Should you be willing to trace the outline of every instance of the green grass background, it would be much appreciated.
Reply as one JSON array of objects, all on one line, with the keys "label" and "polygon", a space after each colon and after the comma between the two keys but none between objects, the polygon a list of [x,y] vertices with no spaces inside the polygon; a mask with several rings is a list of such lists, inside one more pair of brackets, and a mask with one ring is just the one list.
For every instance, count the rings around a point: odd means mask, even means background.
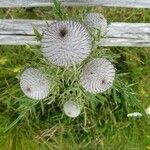
[{"label": "green grass background", "polygon": [[[143,110],[150,105],[150,48],[105,48],[97,46],[94,46],[93,51],[90,57],[80,65],[74,66],[68,70],[51,65],[50,66],[40,52],[40,47],[27,45],[25,46],[0,46],[0,150],[48,150],[46,149],[71,150],[81,149],[90,150],[141,150],[150,149],[150,121],[149,117],[145,115]],[[72,20],[81,21],[83,20],[83,16],[88,12],[99,12],[103,13],[109,22],[139,22],[150,23],[150,10],[146,9],[109,8],[95,7],[96,8],[79,7],[60,9],[46,7],[48,8],[36,8],[32,10],[20,9],[0,9],[0,19],[40,19],[44,20],[49,19],[55,19],[59,20],[63,16],[60,12],[65,12],[66,16]],[[83,65],[90,60],[97,57],[105,57],[111,60],[114,64],[117,70],[116,80],[112,89],[103,94],[94,95],[87,92],[79,85],[79,77],[80,71]],[[19,86],[19,80],[20,74],[25,68],[30,66],[35,67],[43,67],[45,71],[43,72],[53,81],[51,94],[47,99],[41,102],[35,102],[24,96]],[[78,101],[82,106],[82,113],[77,119],[72,119],[65,116],[62,109],[64,101],[71,99]],[[140,118],[127,118],[127,113],[134,111],[139,111],[143,113],[144,117]]]}]

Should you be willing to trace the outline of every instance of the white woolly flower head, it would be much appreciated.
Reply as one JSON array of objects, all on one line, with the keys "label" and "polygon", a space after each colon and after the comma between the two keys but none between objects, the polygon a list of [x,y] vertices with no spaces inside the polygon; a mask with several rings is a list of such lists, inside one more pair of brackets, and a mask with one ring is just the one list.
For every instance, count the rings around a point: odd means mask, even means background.
[{"label": "white woolly flower head", "polygon": [[58,66],[70,66],[74,64],[82,62],[85,58],[87,58],[90,53],[92,45],[90,36],[88,32],[84,26],[77,22],[71,21],[60,21],[52,24],[44,30],[43,37],[41,43],[42,50],[43,54],[48,60],[49,62]]},{"label": "white woolly flower head", "polygon": [[97,93],[101,93],[105,91],[111,87],[113,83],[115,76],[115,69],[113,65],[107,59],[103,58],[96,58],[87,64],[84,68],[80,76],[80,82],[83,87],[88,91],[95,94]]},{"label": "white woolly flower head", "polygon": [[150,116],[150,105],[149,107],[145,109],[145,110],[148,116],[149,114]]},{"label": "white woolly flower head", "polygon": [[37,100],[40,100],[46,98],[49,94],[50,87],[50,83],[47,77],[45,75],[44,76],[40,70],[33,68],[29,68],[27,69],[22,73],[20,81],[20,85],[22,90],[27,97]]},{"label": "white woolly flower head", "polygon": [[65,113],[68,117],[70,117],[74,118],[80,115],[81,111],[81,108],[80,107],[76,102],[72,101],[66,101],[64,104],[64,108],[63,109]]},{"label": "white woolly flower head", "polygon": [[142,114],[138,112],[135,112],[127,114],[127,117],[142,117]]},{"label": "white woolly flower head", "polygon": [[102,35],[105,35],[107,31],[107,21],[103,15],[99,13],[91,13],[87,14],[84,20],[84,23],[88,26],[92,28],[95,28],[100,30]]}]

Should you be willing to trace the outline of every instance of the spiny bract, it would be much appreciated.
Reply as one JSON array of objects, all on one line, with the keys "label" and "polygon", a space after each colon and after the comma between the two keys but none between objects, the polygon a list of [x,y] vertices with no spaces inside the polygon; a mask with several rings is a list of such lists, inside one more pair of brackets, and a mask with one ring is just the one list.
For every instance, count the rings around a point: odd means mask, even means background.
[{"label": "spiny bract", "polygon": [[87,58],[91,51],[92,44],[91,42],[91,38],[88,32],[84,26],[77,22],[71,21],[61,21],[53,23],[51,25],[44,30],[43,37],[41,43],[41,44],[43,55],[47,58],[49,62],[58,66],[70,66],[77,63],[81,63],[85,58]]},{"label": "spiny bract", "polygon": [[114,67],[107,59],[103,58],[96,58],[87,64],[84,68],[80,76],[80,81],[82,86],[88,91],[95,94],[96,93],[101,93],[105,91],[111,87],[113,83],[115,76],[115,69]]},{"label": "spiny bract", "polygon": [[44,76],[40,70],[33,68],[29,68],[27,69],[22,73],[20,81],[20,85],[22,90],[27,97],[37,100],[40,100],[46,98],[49,94],[50,87],[50,83],[47,77],[45,75]]}]

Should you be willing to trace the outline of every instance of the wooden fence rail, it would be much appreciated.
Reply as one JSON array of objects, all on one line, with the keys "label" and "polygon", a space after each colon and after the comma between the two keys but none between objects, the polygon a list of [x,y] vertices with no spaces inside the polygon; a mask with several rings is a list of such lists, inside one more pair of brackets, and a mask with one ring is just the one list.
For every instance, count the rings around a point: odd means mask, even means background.
[{"label": "wooden fence rail", "polygon": [[[101,39],[100,44],[102,46],[106,46],[104,47],[111,46],[117,46],[136,47],[150,47],[150,23],[111,23],[108,27],[108,31],[105,36],[105,37]],[[27,44],[38,45],[41,43],[36,40],[33,30],[33,26],[34,27],[41,33],[43,28],[47,27],[47,23],[49,24],[53,22],[53,21],[32,20],[0,20],[0,45],[25,45]]]},{"label": "wooden fence rail", "polygon": [[[62,1],[62,5],[69,6],[93,6],[95,5],[111,7],[120,7],[137,8],[150,8],[150,0],[60,0]],[[19,7],[34,7],[47,6],[51,6],[53,5],[52,0],[0,0],[0,8],[4,8]]]}]

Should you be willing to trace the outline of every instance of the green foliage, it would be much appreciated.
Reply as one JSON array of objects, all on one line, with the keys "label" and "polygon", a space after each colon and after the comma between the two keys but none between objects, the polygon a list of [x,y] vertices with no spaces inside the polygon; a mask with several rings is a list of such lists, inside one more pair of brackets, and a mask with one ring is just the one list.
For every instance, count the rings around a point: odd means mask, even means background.
[{"label": "green foliage", "polygon": [[66,19],[66,14],[65,10],[61,7],[61,3],[60,0],[53,0],[54,8],[54,13],[59,16],[60,19],[62,20]]},{"label": "green foliage", "polygon": [[42,36],[34,26],[33,29],[33,30],[36,37],[37,41],[41,41],[42,37]]},{"label": "green foliage", "polygon": [[[150,103],[149,79],[150,61],[150,55],[149,48],[111,48],[107,49],[98,46],[97,42],[99,38],[98,33],[93,35],[93,50],[90,56],[80,65],[74,66],[67,69],[59,67],[49,64],[40,51],[40,47],[27,45],[28,46],[0,46],[0,150],[11,150],[15,149],[19,150],[56,149],[65,149],[69,150],[76,149],[86,149],[119,150],[136,149],[143,150],[150,145],[150,127],[149,129],[150,120],[146,115],[143,108],[147,107]],[[54,7],[51,11],[50,8],[38,8],[30,13],[25,11],[25,9],[12,9],[9,14],[6,10],[0,10],[0,16],[2,17],[7,14],[9,19],[10,14],[15,18],[21,18],[60,19],[69,18],[82,21],[84,14],[89,11],[103,12],[108,17],[109,21],[147,22],[148,18],[148,10],[133,10],[101,8],[83,8],[79,7],[62,9],[60,1],[54,0]],[[83,66],[95,57],[104,57],[110,60],[116,66],[117,72],[116,79],[112,88],[105,93],[94,95],[85,91],[79,83],[79,77]],[[20,73],[26,68],[31,66],[43,68],[43,73],[49,77],[53,83],[52,86],[52,90],[48,98],[41,102],[33,101],[25,96],[20,89],[19,84]],[[77,119],[72,119],[65,116],[62,109],[64,101],[74,99],[82,105],[82,113]],[[140,118],[127,118],[127,113],[131,112],[136,111],[143,113],[144,117]],[[35,28],[33,29],[38,40],[40,40],[41,36]]]}]

